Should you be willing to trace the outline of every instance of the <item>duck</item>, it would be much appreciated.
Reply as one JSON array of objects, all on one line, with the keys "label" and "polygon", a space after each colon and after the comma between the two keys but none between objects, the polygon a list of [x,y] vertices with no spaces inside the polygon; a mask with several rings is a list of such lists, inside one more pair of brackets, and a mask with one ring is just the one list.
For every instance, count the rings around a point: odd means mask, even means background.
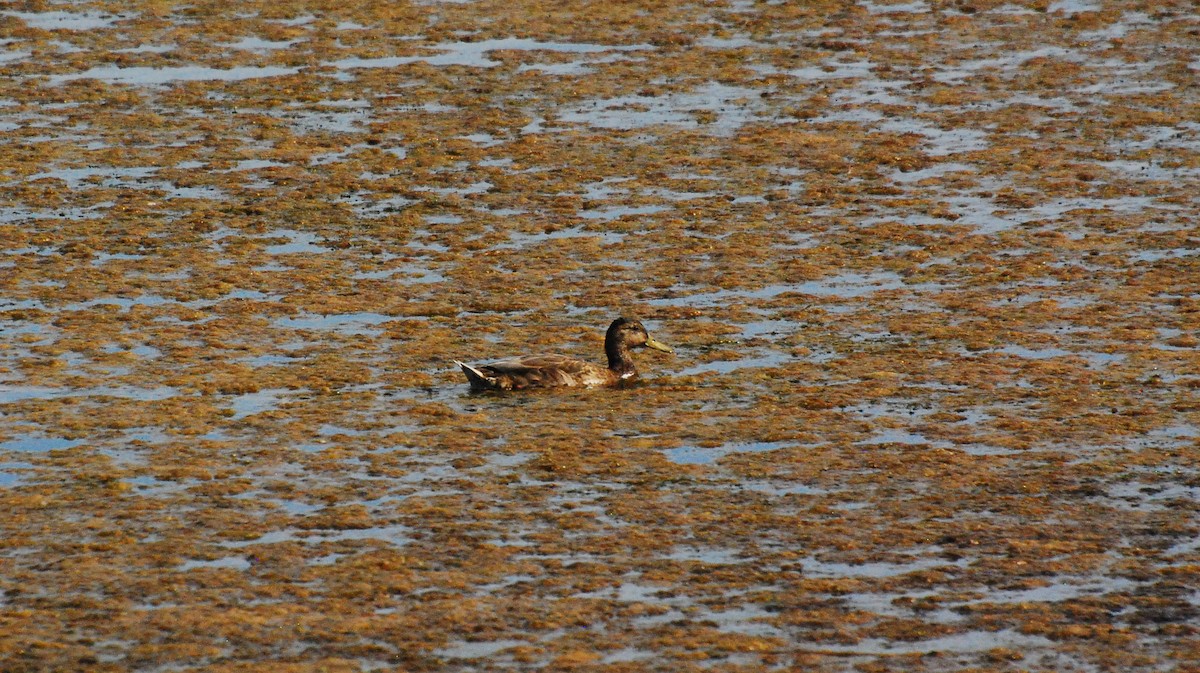
[{"label": "duck", "polygon": [[515,390],[566,387],[593,387],[614,386],[637,378],[638,374],[630,352],[635,348],[649,348],[670,354],[674,352],[672,348],[650,337],[644,325],[637,319],[619,317],[610,324],[605,337],[606,366],[559,354],[529,355],[511,357],[475,367],[456,360],[469,382],[472,390]]}]

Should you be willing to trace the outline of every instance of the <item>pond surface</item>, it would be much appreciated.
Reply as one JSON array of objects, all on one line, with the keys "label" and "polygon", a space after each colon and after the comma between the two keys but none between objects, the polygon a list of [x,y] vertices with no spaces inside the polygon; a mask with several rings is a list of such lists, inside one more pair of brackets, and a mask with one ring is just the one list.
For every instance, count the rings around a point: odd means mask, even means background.
[{"label": "pond surface", "polygon": [[[1200,657],[1200,105],[1197,9],[1186,3],[1129,4],[1111,0],[907,2],[417,3],[224,3],[53,0],[0,10],[0,534],[0,670],[657,671],[1173,671]],[[601,360],[603,331],[617,315],[639,316],[676,354],[637,353],[642,380],[622,389],[476,396],[455,365],[539,350]]]}]

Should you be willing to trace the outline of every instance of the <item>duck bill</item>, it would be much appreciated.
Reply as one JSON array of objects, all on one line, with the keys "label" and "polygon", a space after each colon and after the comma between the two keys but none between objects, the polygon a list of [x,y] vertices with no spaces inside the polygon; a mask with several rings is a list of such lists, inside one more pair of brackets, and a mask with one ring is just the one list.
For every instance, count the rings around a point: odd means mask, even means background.
[{"label": "duck bill", "polygon": [[661,351],[667,353],[673,354],[673,349],[669,346],[658,341],[652,338],[647,338],[646,347]]}]

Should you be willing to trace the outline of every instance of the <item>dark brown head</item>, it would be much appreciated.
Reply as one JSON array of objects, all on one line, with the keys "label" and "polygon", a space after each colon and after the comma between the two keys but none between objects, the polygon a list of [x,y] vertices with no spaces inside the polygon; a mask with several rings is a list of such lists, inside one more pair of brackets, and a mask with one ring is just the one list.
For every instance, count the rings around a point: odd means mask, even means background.
[{"label": "dark brown head", "polygon": [[604,338],[604,349],[608,356],[608,367],[619,368],[625,365],[630,348],[651,348],[669,353],[674,353],[670,346],[654,340],[648,333],[641,321],[630,318],[617,318],[608,327],[608,331]]}]

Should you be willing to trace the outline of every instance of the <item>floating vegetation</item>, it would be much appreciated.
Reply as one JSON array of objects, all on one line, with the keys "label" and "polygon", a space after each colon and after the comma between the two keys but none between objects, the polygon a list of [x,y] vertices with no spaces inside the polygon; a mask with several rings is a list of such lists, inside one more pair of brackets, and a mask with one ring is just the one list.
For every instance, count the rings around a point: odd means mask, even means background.
[{"label": "floating vegetation", "polygon": [[[1200,139],[1196,10],[1185,3],[1117,3],[1109,0],[577,3],[529,2],[225,3],[65,1],[0,8],[0,616],[2,671],[492,670],[739,671],[1175,670],[1200,659],[1200,332]],[[470,395],[453,360],[483,363],[512,353],[555,352],[591,360],[604,348],[596,327],[628,312],[677,351],[644,367],[639,384],[614,389]]]}]

